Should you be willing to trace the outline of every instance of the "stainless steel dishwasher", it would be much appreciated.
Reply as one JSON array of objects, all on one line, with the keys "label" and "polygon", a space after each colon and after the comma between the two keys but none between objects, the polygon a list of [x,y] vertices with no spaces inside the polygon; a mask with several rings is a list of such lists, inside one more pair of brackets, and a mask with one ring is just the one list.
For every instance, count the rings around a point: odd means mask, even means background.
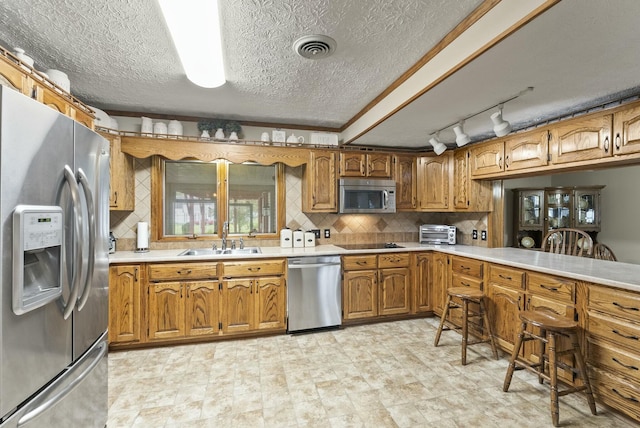
[{"label": "stainless steel dishwasher", "polygon": [[307,256],[307,257],[288,258],[288,288],[287,292],[288,324],[288,332],[293,332],[341,325],[341,269],[340,256]]}]

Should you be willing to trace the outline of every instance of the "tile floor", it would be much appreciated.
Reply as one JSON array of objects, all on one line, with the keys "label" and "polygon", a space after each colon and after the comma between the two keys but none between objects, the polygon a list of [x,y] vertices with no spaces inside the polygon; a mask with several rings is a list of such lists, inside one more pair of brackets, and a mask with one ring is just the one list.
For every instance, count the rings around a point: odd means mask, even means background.
[{"label": "tile floor", "polygon": [[[437,348],[432,345],[438,320],[431,318],[368,325],[302,335],[288,335],[141,350],[114,352],[109,355],[109,428],[136,427],[479,427],[501,426],[536,427],[551,426],[548,385],[540,386],[535,376],[527,372],[517,372],[508,393],[501,392],[508,361],[505,355],[498,361],[492,359],[489,346],[485,344],[469,347],[467,366],[460,366],[460,335],[445,331]],[[560,398],[560,423],[564,426],[587,427],[620,427],[636,425],[598,405],[598,416],[591,416],[586,400],[581,393]]]}]

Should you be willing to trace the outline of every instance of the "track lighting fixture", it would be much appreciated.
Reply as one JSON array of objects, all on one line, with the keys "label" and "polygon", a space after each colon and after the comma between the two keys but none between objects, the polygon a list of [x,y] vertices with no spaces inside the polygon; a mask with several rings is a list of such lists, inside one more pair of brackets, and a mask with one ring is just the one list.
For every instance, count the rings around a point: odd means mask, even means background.
[{"label": "track lighting fixture", "polygon": [[465,145],[470,142],[470,138],[463,130],[463,121],[461,121],[458,125],[454,126],[453,130],[456,136],[456,143],[458,147],[461,147]]},{"label": "track lighting fixture", "polygon": [[442,143],[439,139],[439,135],[437,133],[435,136],[430,138],[429,142],[433,148],[435,154],[439,156],[440,155],[447,149],[446,145]]},{"label": "track lighting fixture", "polygon": [[498,137],[504,136],[510,133],[512,129],[511,124],[502,118],[502,112],[504,104],[508,102],[516,99],[528,92],[533,91],[534,87],[527,87],[516,95],[509,98],[476,113],[467,116],[462,119],[450,124],[430,133],[430,135],[436,135],[428,140],[434,149],[434,152],[439,155],[446,150],[446,145],[441,142],[438,135],[442,131],[452,127],[456,137],[456,143],[459,148],[471,142],[469,135],[464,132],[463,125],[466,120],[498,107],[500,109],[491,115],[491,120],[493,124],[493,130]]},{"label": "track lighting fixture", "polygon": [[493,113],[490,117],[494,125],[493,129],[497,137],[501,137],[506,135],[511,132],[511,126],[509,122],[504,120],[502,116],[502,111],[503,107],[501,104],[499,107],[499,111]]}]

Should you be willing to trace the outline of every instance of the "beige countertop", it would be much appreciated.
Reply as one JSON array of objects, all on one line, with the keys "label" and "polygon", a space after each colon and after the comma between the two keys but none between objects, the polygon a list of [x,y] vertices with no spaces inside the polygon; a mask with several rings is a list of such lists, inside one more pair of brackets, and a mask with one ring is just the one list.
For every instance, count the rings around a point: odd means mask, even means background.
[{"label": "beige countertop", "polygon": [[329,255],[417,251],[438,251],[449,254],[473,258],[489,262],[571,278],[634,291],[640,292],[640,265],[599,260],[580,257],[559,255],[509,247],[497,248],[489,248],[461,245],[422,245],[412,242],[400,243],[405,248],[361,250],[347,250],[334,245],[322,245],[304,248],[261,247],[262,254],[213,256],[178,256],[183,250],[154,250],[144,253],[138,253],[131,251],[120,251],[109,255],[109,264],[124,263],[165,262],[183,261],[187,262],[198,261],[251,259]]}]

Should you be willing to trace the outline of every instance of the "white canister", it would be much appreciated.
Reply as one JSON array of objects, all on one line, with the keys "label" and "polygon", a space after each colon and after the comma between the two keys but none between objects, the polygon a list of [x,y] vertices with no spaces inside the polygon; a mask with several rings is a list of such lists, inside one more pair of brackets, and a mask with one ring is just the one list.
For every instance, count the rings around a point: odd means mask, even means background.
[{"label": "white canister", "polygon": [[167,131],[167,124],[163,122],[155,122],[153,126],[153,133],[158,135],[157,136],[160,138],[166,138]]},{"label": "white canister", "polygon": [[50,80],[64,90],[70,93],[70,81],[66,73],[59,70],[53,69],[49,69],[45,71],[48,76]]},{"label": "white canister", "polygon": [[33,67],[34,63],[34,62],[33,58],[29,57],[30,56],[26,55],[24,49],[22,49],[18,47],[17,47],[15,48],[14,49],[14,54],[17,58],[30,67]]},{"label": "white canister", "polygon": [[149,226],[148,222],[137,222],[137,245],[136,252],[147,252],[149,249]]},{"label": "white canister", "polygon": [[169,135],[178,136],[182,136],[183,134],[183,126],[180,121],[176,120],[170,120],[168,124],[168,133]]},{"label": "white canister", "polygon": [[141,117],[141,133],[144,134],[152,134],[153,132],[153,122],[151,118],[145,117]]},{"label": "white canister", "polygon": [[297,230],[293,232],[293,247],[296,248],[304,247],[304,232],[300,230]]},{"label": "white canister", "polygon": [[304,246],[307,247],[314,247],[316,244],[315,237],[315,233],[313,232],[305,232],[304,235]]},{"label": "white canister", "polygon": [[280,232],[280,246],[284,248],[289,248],[293,246],[293,234],[292,230],[288,229],[282,229]]}]

